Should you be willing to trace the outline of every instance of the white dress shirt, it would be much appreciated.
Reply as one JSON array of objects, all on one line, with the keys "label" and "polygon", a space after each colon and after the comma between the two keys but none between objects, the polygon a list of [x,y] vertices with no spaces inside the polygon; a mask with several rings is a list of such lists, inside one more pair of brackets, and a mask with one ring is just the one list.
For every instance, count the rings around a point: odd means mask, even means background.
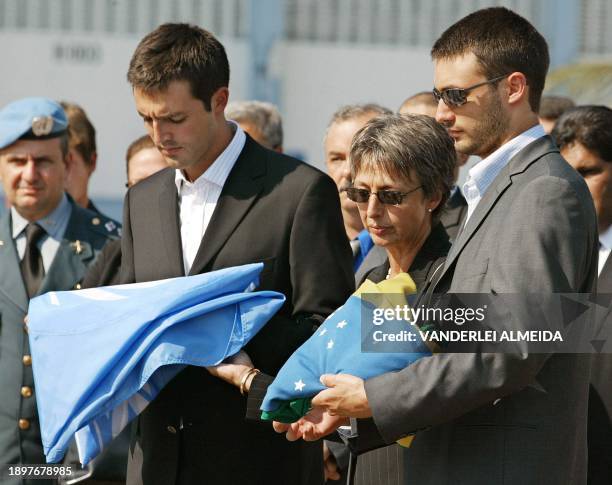
[{"label": "white dress shirt", "polygon": [[612,225],[606,231],[599,235],[600,247],[599,251],[598,272],[599,276],[609,256],[612,249]]},{"label": "white dress shirt", "polygon": [[[35,222],[45,230],[46,234],[41,237],[37,244],[42,256],[43,266],[47,273],[59,248],[68,224],[72,212],[72,208],[65,193],[64,193],[57,207],[47,216]],[[29,222],[24,218],[12,206],[11,210],[12,230],[12,234],[20,261],[22,260],[25,254],[26,246],[26,238],[25,229]]]},{"label": "white dress shirt", "polygon": [[487,157],[476,164],[469,171],[469,176],[463,187],[462,191],[468,205],[468,209],[464,223],[464,227],[473,213],[476,207],[495,178],[508,163],[514,155],[531,143],[546,134],[542,126],[537,124],[507,142]]},{"label": "white dress shirt", "polygon": [[179,198],[180,210],[181,239],[185,274],[188,275],[217,203],[226,180],[244,146],[246,139],[245,133],[235,122],[227,121],[232,124],[235,132],[231,142],[213,163],[199,178],[192,182],[188,181],[180,169],[176,169],[175,180]]}]

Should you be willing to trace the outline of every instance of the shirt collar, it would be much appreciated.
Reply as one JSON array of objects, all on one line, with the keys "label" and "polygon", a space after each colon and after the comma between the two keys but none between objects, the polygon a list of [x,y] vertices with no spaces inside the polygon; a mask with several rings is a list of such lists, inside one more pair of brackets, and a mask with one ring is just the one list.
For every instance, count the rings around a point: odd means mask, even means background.
[{"label": "shirt collar", "polygon": [[610,226],[607,230],[599,235],[599,240],[603,249],[607,249],[608,250],[612,249],[612,226]]},{"label": "shirt collar", "polygon": [[193,182],[189,182],[184,175],[181,169],[175,169],[175,182],[178,192],[180,193],[182,186],[195,188],[203,186],[207,183],[223,187],[227,178],[244,146],[247,137],[238,124],[231,120],[226,121],[232,125],[234,133],[232,140],[224,150],[204,173]]},{"label": "shirt collar", "polygon": [[464,187],[464,194],[470,193],[470,187],[476,187],[480,196],[482,196],[495,178],[514,156],[521,150],[532,142],[546,134],[541,124],[537,124],[513,138],[504,144],[495,151],[472,167],[469,171],[469,178]]},{"label": "shirt collar", "polygon": [[[66,225],[65,223],[71,215],[72,208],[65,193],[64,192],[59,203],[55,209],[48,215],[41,219],[34,221],[42,227],[51,238],[58,240],[62,240],[64,229]],[[29,221],[20,215],[14,207],[11,207],[12,231],[12,235],[13,239],[17,238],[25,229]]]}]

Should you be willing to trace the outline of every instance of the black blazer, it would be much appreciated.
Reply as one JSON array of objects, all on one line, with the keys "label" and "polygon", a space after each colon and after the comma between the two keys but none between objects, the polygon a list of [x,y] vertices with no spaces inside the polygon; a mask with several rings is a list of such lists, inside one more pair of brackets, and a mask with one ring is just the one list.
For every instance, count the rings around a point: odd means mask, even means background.
[{"label": "black blazer", "polygon": [[121,241],[118,239],[110,242],[106,245],[88,270],[83,280],[82,284],[83,288],[92,288],[118,284],[120,279],[121,253]]},{"label": "black blazer", "polygon": [[[344,231],[337,188],[328,176],[310,166],[262,147],[247,136],[246,144],[228,178],[192,266],[190,275],[248,263],[264,262],[259,289],[280,291],[287,297],[285,305],[248,345],[246,349],[256,367],[273,376],[295,349],[308,338],[323,319],[344,302],[353,291],[352,254]],[[236,388],[210,375],[202,368],[188,367],[168,384],[137,420],[131,446],[128,469],[128,484],[223,483],[322,483],[322,449],[320,443],[290,443],[266,424],[245,421],[246,401]],[[174,169],[164,169],[129,189],[125,199],[122,247],[122,282],[142,282],[184,275],[181,246],[178,197]]]},{"label": "black blazer", "polygon": [[[353,463],[357,463],[353,482],[358,485],[371,485],[375,484],[396,485],[405,485],[404,468],[404,448],[397,444],[393,444],[360,454],[357,458],[353,457]],[[433,229],[408,271],[416,285],[418,294],[422,294],[436,271],[441,269],[450,248],[449,236],[440,222]],[[388,259],[385,263],[373,269],[364,276],[363,280],[368,279],[376,283],[382,281],[386,278],[389,268]]]},{"label": "black blazer", "polygon": [[[354,483],[366,485],[379,484],[391,485],[396,484],[403,485],[404,481],[403,448],[396,444],[384,446],[382,439],[378,439],[379,444],[382,448],[371,450],[370,446],[361,453],[357,448],[352,462],[357,464]],[[416,286],[419,300],[428,287],[433,277],[434,273],[442,267],[451,245],[446,231],[440,222],[432,230],[408,271]],[[273,377],[260,374],[253,379],[248,399],[248,411],[247,415],[250,419],[257,420],[261,414],[260,407],[268,387],[273,382]],[[382,281],[386,278],[389,268],[388,258],[383,264],[373,268],[363,276],[359,284],[368,279],[376,283]],[[328,443],[337,461],[343,463],[347,462],[348,448],[337,445],[340,440],[337,435],[331,435],[332,442]],[[337,481],[328,481],[328,483],[340,483]],[[341,470],[344,478],[345,470]]]}]

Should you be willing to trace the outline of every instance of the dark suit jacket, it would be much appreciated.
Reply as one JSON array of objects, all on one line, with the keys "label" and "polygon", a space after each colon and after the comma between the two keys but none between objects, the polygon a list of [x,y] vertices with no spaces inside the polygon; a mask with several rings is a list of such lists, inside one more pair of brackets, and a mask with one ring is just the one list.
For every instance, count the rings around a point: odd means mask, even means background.
[{"label": "dark suit jacket", "polygon": [[[607,341],[600,354],[594,355],[591,376],[588,413],[588,485],[612,485],[612,341]],[[612,257],[608,257],[598,279],[598,294],[612,294]]]},{"label": "dark suit jacket", "polygon": [[[264,261],[265,267],[260,278],[260,289],[281,291],[287,298],[285,305],[246,348],[256,367],[273,376],[294,350],[310,336],[321,320],[343,303],[353,290],[352,255],[343,227],[337,188],[328,176],[301,162],[265,149],[248,137],[246,144],[226,182],[191,269],[191,275],[243,264]],[[289,443],[268,425],[245,421],[246,401],[235,387],[209,375],[205,369],[189,367],[168,384],[137,420],[128,469],[128,483],[160,484],[187,483],[320,483],[322,479],[321,444]],[[172,169],[166,169],[132,187],[125,198],[122,255],[122,282],[142,282],[183,275],[177,192]]]},{"label": "dark suit jacket", "polygon": [[[407,450],[396,443],[364,453],[358,456],[356,460],[356,469],[353,482],[357,485],[383,484],[388,485],[401,485],[406,484],[404,470],[404,457]],[[450,248],[449,236],[441,223],[433,228],[431,233],[425,242],[408,271],[416,285],[418,293],[422,294],[436,271],[440,271]],[[363,280],[368,279],[376,283],[385,280],[389,269],[389,264],[388,260],[364,276]]]},{"label": "dark suit jacket", "polygon": [[83,280],[82,286],[85,288],[92,288],[118,284],[120,280],[121,254],[121,240],[117,239],[108,243],[88,270]]},{"label": "dark suit jacket", "polygon": [[467,203],[459,188],[457,188],[448,200],[440,217],[440,221],[446,230],[451,241],[451,242],[455,240],[459,230],[467,212]]},{"label": "dark suit jacket", "polygon": [[[45,463],[40,436],[33,377],[31,365],[25,363],[22,357],[30,355],[28,338],[24,328],[24,320],[29,303],[20,270],[18,255],[12,237],[11,213],[7,210],[0,219],[0,390],[0,462],[16,464]],[[50,267],[46,273],[38,294],[43,294],[49,291],[71,290],[78,287],[89,265],[108,241],[117,238],[116,223],[109,232],[106,224],[110,219],[82,208],[71,201],[72,211],[63,239]],[[33,389],[32,397],[22,396],[20,392],[24,386]],[[28,419],[29,427],[22,431],[18,426],[19,419]],[[45,481],[35,480],[30,483],[42,485]],[[2,483],[20,483],[20,481],[4,481]]]},{"label": "dark suit jacket", "polygon": [[[582,354],[531,354],[523,346],[514,353],[442,353],[422,359],[398,373],[389,373],[366,381],[365,387],[374,420],[361,420],[358,425],[361,441],[378,433],[383,442],[390,443],[412,431],[420,430],[406,456],[406,483],[422,485],[457,484],[535,484],[578,485],[586,483],[586,417],[591,356]],[[436,289],[441,292],[533,294],[563,292],[589,293],[595,287],[598,247],[596,218],[592,200],[584,180],[563,160],[549,137],[542,137],[521,150],[495,178],[452,247]],[[513,323],[532,330],[537,322],[516,319]]]}]

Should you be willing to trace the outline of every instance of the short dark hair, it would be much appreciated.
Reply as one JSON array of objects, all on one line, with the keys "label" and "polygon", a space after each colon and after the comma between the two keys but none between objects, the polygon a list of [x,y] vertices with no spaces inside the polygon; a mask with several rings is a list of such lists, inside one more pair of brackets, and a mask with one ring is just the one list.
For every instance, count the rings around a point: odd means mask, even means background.
[{"label": "short dark hair", "polygon": [[129,179],[129,164],[130,160],[135,154],[144,149],[152,148],[156,148],[154,143],[151,138],[147,135],[143,135],[137,139],[132,142],[128,147],[126,154],[126,173]]},{"label": "short dark hair", "polygon": [[580,143],[589,150],[595,153],[605,161],[612,162],[612,109],[601,105],[586,105],[569,109],[563,113],[556,123],[551,135],[560,148],[576,143]]},{"label": "short dark hair", "polygon": [[568,97],[547,95],[542,97],[540,107],[538,114],[540,118],[552,120],[556,120],[567,110],[574,107],[575,105],[574,101]]},{"label": "short dark hair", "polygon": [[472,52],[482,67],[484,75],[489,79],[518,71],[525,75],[529,89],[529,103],[533,112],[537,114],[550,60],[547,42],[529,21],[509,9],[502,7],[495,7],[479,10],[461,19],[446,30],[435,43],[431,51],[432,60],[450,59]]},{"label": "short dark hair", "polygon": [[229,85],[229,64],[224,46],[209,32],[194,25],[182,23],[167,23],[161,25],[144,37],[138,45],[130,62],[127,78],[133,88],[139,88],[145,91],[165,89],[171,81],[184,80],[189,82],[193,96],[203,102],[206,110],[211,111],[211,97],[218,89]]},{"label": "short dark hair", "polygon": [[64,101],[61,101],[60,103],[65,112],[68,119],[68,136],[69,148],[75,149],[83,158],[87,165],[91,165],[97,152],[96,139],[96,131],[83,108],[77,104]]},{"label": "short dark hair", "polygon": [[411,172],[416,174],[426,196],[431,197],[439,192],[443,198],[432,214],[433,219],[437,220],[454,184],[454,172],[457,157],[453,140],[443,126],[427,115],[399,114],[391,114],[377,117],[371,120],[355,134],[350,151],[350,159],[351,179],[354,180],[358,172],[365,170],[381,171],[393,177],[400,177],[411,180]]}]

